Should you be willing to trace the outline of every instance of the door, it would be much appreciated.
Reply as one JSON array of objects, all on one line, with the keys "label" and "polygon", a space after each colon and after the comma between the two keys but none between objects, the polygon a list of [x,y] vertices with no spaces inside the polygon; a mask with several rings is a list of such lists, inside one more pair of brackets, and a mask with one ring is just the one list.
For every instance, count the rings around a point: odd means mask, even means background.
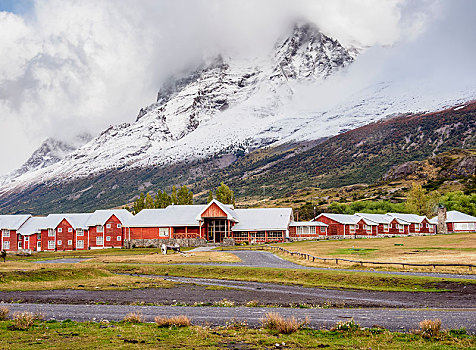
[{"label": "door", "polygon": [[82,240],[77,240],[76,245],[76,249],[84,249],[84,241]]},{"label": "door", "polygon": [[38,241],[37,244],[37,251],[41,251],[41,241]]},{"label": "door", "polygon": [[25,236],[24,239],[24,249],[30,249],[29,240],[29,236]]}]

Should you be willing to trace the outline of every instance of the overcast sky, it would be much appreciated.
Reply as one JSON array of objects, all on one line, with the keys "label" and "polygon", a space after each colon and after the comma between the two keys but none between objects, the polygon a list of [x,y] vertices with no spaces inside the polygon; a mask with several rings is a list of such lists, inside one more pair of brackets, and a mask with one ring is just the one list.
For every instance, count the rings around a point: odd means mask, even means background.
[{"label": "overcast sky", "polygon": [[[468,1],[394,0],[288,0],[37,0],[0,0],[0,136],[2,143],[0,154],[0,174],[13,170],[22,164],[45,138],[54,137],[67,140],[80,132],[97,133],[110,125],[134,120],[140,108],[153,103],[161,83],[170,75],[191,67],[202,59],[219,53],[259,55],[268,51],[278,37],[296,20],[308,20],[314,22],[324,32],[347,46],[368,47],[397,47],[404,41],[407,49],[429,30],[452,31],[454,40],[463,42],[474,35],[475,2]],[[460,43],[440,42],[431,35],[426,43],[442,50],[457,50]],[[474,49],[474,40],[464,44]],[[443,23],[448,29],[434,23]]]}]

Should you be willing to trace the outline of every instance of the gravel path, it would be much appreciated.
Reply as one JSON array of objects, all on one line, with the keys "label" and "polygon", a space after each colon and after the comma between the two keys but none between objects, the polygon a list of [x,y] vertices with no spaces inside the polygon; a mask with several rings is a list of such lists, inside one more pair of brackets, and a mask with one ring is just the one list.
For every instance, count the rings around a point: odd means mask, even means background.
[{"label": "gravel path", "polygon": [[277,268],[300,269],[308,269],[323,270],[340,271],[367,272],[383,274],[402,275],[423,276],[430,277],[449,278],[472,279],[476,280],[476,275],[466,275],[442,273],[420,272],[379,271],[373,270],[337,269],[339,268],[326,268],[310,267],[297,264],[284,259],[270,252],[264,251],[253,251],[237,250],[235,251],[231,250],[226,252],[232,253],[239,257],[242,261],[237,263],[188,263],[184,265],[200,265],[223,266],[239,266],[256,267]]},{"label": "gravel path", "polygon": [[59,259],[45,260],[37,261],[33,261],[33,263],[45,264],[56,263],[72,263],[70,264],[78,263],[82,261],[88,260],[90,258],[61,258]]},{"label": "gravel path", "polygon": [[158,315],[165,316],[188,315],[191,319],[193,324],[225,325],[227,321],[234,319],[241,322],[245,321],[251,326],[259,326],[261,318],[268,312],[277,312],[286,317],[293,316],[300,319],[308,318],[312,327],[317,328],[323,327],[329,328],[337,322],[353,319],[362,326],[369,327],[376,325],[382,326],[393,331],[407,331],[418,328],[418,323],[425,319],[441,319],[443,328],[452,329],[464,327],[471,333],[476,333],[476,309],[468,310],[443,310],[391,309],[308,309],[286,308],[207,307],[146,306],[86,305],[50,304],[3,304],[9,307],[11,312],[21,311],[40,312],[48,319],[62,320],[67,319],[78,321],[122,320],[128,312],[141,312],[147,321],[152,322],[154,317]]}]

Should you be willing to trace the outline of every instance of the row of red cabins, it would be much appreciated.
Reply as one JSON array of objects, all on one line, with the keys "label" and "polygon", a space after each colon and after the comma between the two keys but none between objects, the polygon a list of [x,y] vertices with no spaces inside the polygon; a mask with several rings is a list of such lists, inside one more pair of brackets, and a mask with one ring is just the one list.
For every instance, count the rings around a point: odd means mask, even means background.
[{"label": "row of red cabins", "polygon": [[[0,215],[1,247],[8,252],[26,249],[38,251],[75,250],[145,246],[157,246],[165,240],[176,239],[187,239],[191,240],[199,238],[208,242],[222,243],[228,238],[232,238],[236,243],[245,242],[253,243],[280,242],[291,240],[419,235],[423,235],[436,233],[436,222],[425,217],[411,214],[360,214],[351,215],[322,213],[310,222],[297,222],[293,220],[293,212],[291,208],[265,208],[237,209],[214,200],[206,205],[172,205],[163,209],[146,209],[134,216],[126,210],[98,210],[93,213],[67,214],[51,214],[45,217],[33,217],[29,215]],[[470,231],[476,231],[476,218],[460,213],[450,216],[459,219],[458,223],[447,223],[448,227]]]}]

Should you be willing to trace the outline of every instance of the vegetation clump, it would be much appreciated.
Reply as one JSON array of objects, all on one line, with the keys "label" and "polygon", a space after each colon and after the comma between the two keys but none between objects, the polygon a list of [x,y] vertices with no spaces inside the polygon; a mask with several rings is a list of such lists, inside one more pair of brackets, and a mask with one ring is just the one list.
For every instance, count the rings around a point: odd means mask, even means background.
[{"label": "vegetation clump", "polygon": [[142,313],[138,312],[130,312],[124,317],[123,322],[128,323],[132,323],[136,324],[144,322],[144,318]]},{"label": "vegetation clump", "polygon": [[310,323],[307,318],[303,321],[299,321],[293,316],[289,318],[285,318],[278,313],[274,312],[270,312],[265,315],[261,320],[262,326],[267,329],[276,331],[281,334],[289,334],[294,333],[303,328]]},{"label": "vegetation clump", "polygon": [[355,322],[353,318],[351,320],[347,321],[338,322],[335,326],[331,328],[331,331],[342,332],[348,332],[352,333],[357,331],[360,330],[360,325]]},{"label": "vegetation clump", "polygon": [[30,312],[15,312],[12,317],[13,321],[13,327],[11,328],[18,330],[26,330],[32,327],[36,318],[34,314]]},{"label": "vegetation clump", "polygon": [[1,307],[0,310],[0,320],[2,321],[7,319],[10,311],[9,310],[7,307]]},{"label": "vegetation clump", "polygon": [[441,321],[440,319],[437,319],[433,320],[424,320],[419,323],[419,325],[420,329],[415,332],[425,338],[436,338],[440,336],[441,332]]},{"label": "vegetation clump", "polygon": [[191,321],[189,317],[184,315],[178,315],[180,316],[165,317],[159,316],[155,317],[154,321],[158,327],[187,327],[191,325]]}]

